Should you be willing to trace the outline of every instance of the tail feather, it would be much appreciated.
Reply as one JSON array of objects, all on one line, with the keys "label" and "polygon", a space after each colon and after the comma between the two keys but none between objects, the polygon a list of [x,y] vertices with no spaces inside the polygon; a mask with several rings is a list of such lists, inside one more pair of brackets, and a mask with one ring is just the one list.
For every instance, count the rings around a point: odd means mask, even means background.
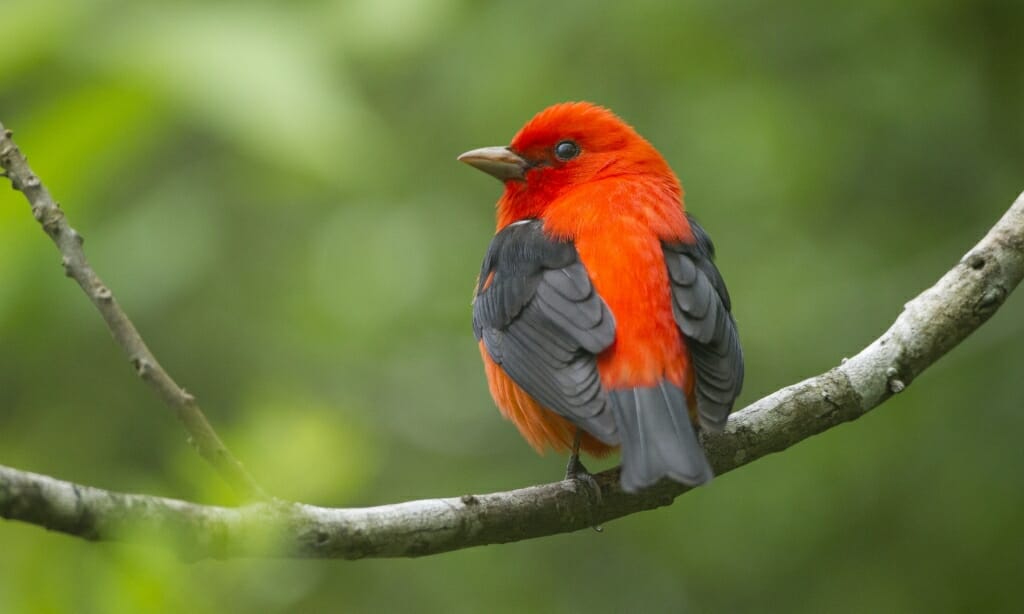
[{"label": "tail feather", "polygon": [[709,481],[713,474],[689,417],[686,399],[681,389],[666,380],[655,386],[610,391],[611,406],[622,446],[622,462],[621,485],[626,492],[635,492],[667,477],[686,485],[695,486]]}]

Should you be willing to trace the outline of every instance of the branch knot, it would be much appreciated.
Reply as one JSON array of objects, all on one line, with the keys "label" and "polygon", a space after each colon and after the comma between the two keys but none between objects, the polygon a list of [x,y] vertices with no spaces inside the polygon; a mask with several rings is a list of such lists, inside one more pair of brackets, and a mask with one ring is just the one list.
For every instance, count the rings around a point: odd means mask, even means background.
[{"label": "branch knot", "polygon": [[901,379],[900,379],[898,370],[895,367],[891,366],[886,369],[887,387],[893,394],[897,394],[905,390],[906,386],[905,382]]}]

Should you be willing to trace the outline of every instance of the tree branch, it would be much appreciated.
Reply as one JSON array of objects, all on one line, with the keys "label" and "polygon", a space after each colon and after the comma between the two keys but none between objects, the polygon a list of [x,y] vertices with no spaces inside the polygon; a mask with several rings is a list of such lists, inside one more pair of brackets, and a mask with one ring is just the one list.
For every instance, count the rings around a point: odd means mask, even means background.
[{"label": "tree branch", "polygon": [[[142,540],[141,535],[155,534],[162,544],[170,534],[177,538],[170,544],[188,557],[274,556],[347,558],[421,556],[479,545],[510,542],[577,530],[669,503],[688,489],[667,481],[633,496],[620,491],[617,468],[595,475],[604,495],[599,502],[584,484],[570,480],[506,492],[416,501],[363,509],[338,509],[280,502],[259,503],[239,508],[224,508],[144,495],[122,494],[61,481],[46,476],[0,467],[0,516],[35,524],[92,540]],[[973,332],[997,310],[1024,276],[1024,193],[988,234],[932,287],[907,303],[893,325],[867,348],[828,372],[779,390],[732,415],[723,433],[704,439],[715,473],[719,475],[862,415],[906,388],[919,374]]]},{"label": "tree branch", "polygon": [[74,279],[99,311],[115,340],[127,355],[137,375],[152,388],[178,418],[189,435],[189,442],[240,495],[248,499],[266,499],[267,495],[226,447],[204,415],[195,398],[176,383],[159,363],[109,289],[90,266],[84,253],[82,236],[69,225],[64,214],[47,189],[29,167],[26,159],[12,140],[12,132],[0,124],[0,164],[14,189],[22,192],[31,206],[33,215],[61,253],[65,275]]}]

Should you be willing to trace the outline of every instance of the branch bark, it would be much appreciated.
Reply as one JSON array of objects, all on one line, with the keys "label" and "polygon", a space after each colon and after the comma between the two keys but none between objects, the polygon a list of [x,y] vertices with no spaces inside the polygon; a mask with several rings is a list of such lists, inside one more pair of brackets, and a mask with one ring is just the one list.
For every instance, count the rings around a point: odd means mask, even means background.
[{"label": "branch bark", "polygon": [[99,311],[114,339],[127,355],[137,375],[148,384],[174,413],[186,430],[191,444],[241,496],[247,499],[266,499],[267,495],[226,447],[208,421],[194,397],[178,385],[159,363],[109,289],[90,266],[84,253],[82,236],[68,224],[63,211],[29,166],[26,159],[12,140],[12,132],[0,124],[0,164],[14,189],[22,192],[31,206],[32,213],[61,254],[65,275],[74,279]]},{"label": "branch bark", "polygon": [[[137,494],[120,494],[0,466],[0,515],[92,540],[142,541],[155,534],[157,543],[170,544],[188,558],[254,556],[348,558],[420,556],[480,545],[510,542],[578,530],[641,511],[667,505],[689,489],[666,481],[634,496],[621,492],[617,468],[595,475],[603,495],[599,501],[585,483],[569,480],[499,493],[415,501],[369,508],[342,509],[281,502],[258,503],[234,509]],[[891,327],[861,352],[825,373],[781,389],[732,415],[723,433],[703,440],[716,474],[722,474],[864,414],[905,389],[923,371],[983,324],[1001,305],[1024,276],[1024,197],[1023,193],[991,231],[933,286],[908,302]],[[57,233],[67,243],[67,234]]]}]

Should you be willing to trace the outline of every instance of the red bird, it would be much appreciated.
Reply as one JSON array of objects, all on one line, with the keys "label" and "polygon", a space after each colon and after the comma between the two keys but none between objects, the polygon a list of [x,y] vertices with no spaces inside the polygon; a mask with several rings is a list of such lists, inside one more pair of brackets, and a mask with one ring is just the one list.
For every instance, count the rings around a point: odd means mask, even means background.
[{"label": "red bird", "polygon": [[581,102],[557,104],[540,112],[517,133],[508,147],[484,147],[464,153],[458,159],[502,180],[506,188],[497,205],[497,231],[484,258],[473,305],[473,323],[492,396],[501,411],[535,449],[573,450],[569,467],[579,469],[578,448],[598,457],[622,446],[621,488],[632,493],[666,477],[690,486],[710,481],[713,472],[697,439],[696,430],[721,431],[743,384],[743,358],[727,289],[712,260],[715,249],[706,233],[684,209],[680,182],[657,150],[626,123],[604,107]]}]

